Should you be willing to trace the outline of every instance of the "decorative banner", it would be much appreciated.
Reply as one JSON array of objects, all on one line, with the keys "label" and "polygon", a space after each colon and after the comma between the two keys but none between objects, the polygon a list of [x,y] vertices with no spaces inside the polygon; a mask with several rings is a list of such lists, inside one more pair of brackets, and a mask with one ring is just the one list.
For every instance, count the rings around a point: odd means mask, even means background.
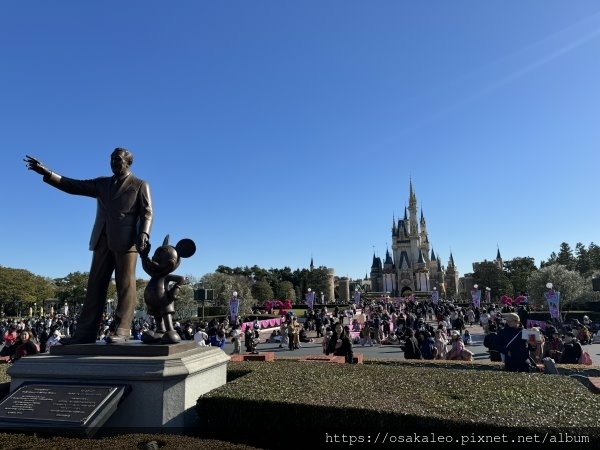
[{"label": "decorative banner", "polygon": [[481,295],[481,291],[482,290],[475,289],[471,290],[471,293],[473,304],[475,307],[476,308],[480,308]]},{"label": "decorative banner", "polygon": [[64,309],[64,315],[67,316],[68,316],[69,308],[67,304],[65,302]]},{"label": "decorative banner", "polygon": [[490,303],[491,299],[491,291],[488,289],[486,289],[485,294],[485,301],[486,303]]},{"label": "decorative banner", "polygon": [[314,308],[315,292],[312,292],[312,291],[305,294],[306,303],[309,309],[313,309]]},{"label": "decorative banner", "polygon": [[558,320],[560,315],[559,311],[560,293],[559,291],[550,290],[544,294],[548,304],[550,315],[552,319]]},{"label": "decorative banner", "polygon": [[237,319],[238,312],[239,306],[239,301],[237,297],[232,297],[229,302],[229,303],[231,322],[235,322]]},{"label": "decorative banner", "polygon": [[360,291],[355,291],[353,295],[353,297],[355,305],[359,305],[360,303],[361,296]]},{"label": "decorative banner", "polygon": [[439,303],[439,292],[436,290],[434,290],[431,296],[433,304],[436,305]]}]

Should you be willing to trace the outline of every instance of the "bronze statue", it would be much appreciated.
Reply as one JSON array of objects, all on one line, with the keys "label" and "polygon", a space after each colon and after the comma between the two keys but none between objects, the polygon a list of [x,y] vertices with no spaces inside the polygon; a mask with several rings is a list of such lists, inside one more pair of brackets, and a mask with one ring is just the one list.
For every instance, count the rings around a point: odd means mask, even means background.
[{"label": "bronze statue", "polygon": [[121,343],[131,338],[131,326],[137,299],[136,292],[136,276],[137,251],[143,251],[148,244],[153,215],[149,184],[131,174],[130,167],[133,162],[133,156],[127,149],[117,148],[111,153],[110,164],[114,176],[83,180],[77,180],[61,176],[51,171],[38,160],[28,155],[24,159],[28,169],[43,175],[43,181],[69,194],[87,196],[97,199],[97,211],[89,247],[93,255],[88,281],[86,296],[73,337],[60,339],[62,345],[94,343],[97,339],[99,329],[103,316],[109,284],[114,271],[118,300],[114,319],[111,324],[108,343]]},{"label": "bronze statue", "polygon": [[157,325],[157,331],[145,331],[140,338],[146,344],[174,344],[179,343],[181,339],[178,333],[174,330],[172,317],[175,311],[174,303],[180,290],[180,286],[188,283],[187,278],[177,275],[170,274],[179,267],[181,258],[191,257],[196,251],[195,243],[189,239],[183,239],[178,242],[175,247],[169,245],[169,234],[164,239],[162,246],[157,248],[152,258],[149,259],[150,243],[144,248],[140,250],[143,268],[151,278],[144,291],[144,298],[148,313],[154,317]]}]

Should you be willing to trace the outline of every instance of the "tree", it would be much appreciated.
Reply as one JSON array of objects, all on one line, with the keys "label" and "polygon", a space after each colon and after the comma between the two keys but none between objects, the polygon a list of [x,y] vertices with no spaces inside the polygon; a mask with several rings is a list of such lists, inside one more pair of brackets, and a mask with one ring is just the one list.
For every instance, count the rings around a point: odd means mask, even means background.
[{"label": "tree", "polygon": [[254,283],[251,288],[252,295],[257,302],[261,305],[270,300],[273,299],[274,295],[273,290],[270,285],[268,281],[264,280],[261,280]]},{"label": "tree", "polygon": [[560,246],[560,250],[557,259],[558,264],[565,266],[569,271],[575,270],[576,266],[576,262],[571,249],[568,243],[564,242]]},{"label": "tree", "polygon": [[534,271],[538,270],[532,257],[518,257],[504,262],[504,270],[513,287],[515,296],[522,294],[527,293],[527,283],[530,276]]},{"label": "tree", "polygon": [[560,292],[560,311],[568,310],[573,302],[581,297],[584,292],[584,280],[578,272],[568,270],[563,264],[554,264],[543,268],[531,274],[528,284],[528,292],[531,305],[535,308],[545,309],[546,303],[544,293],[548,291],[547,283],[552,283],[554,289]]},{"label": "tree", "polygon": [[290,299],[293,304],[296,300],[296,295],[292,281],[281,281],[277,286],[276,294],[276,298],[283,301],[283,300]]},{"label": "tree", "polygon": [[17,315],[25,311],[35,303],[54,297],[55,293],[55,287],[52,280],[35,275],[27,270],[10,268],[0,266],[0,307],[3,312],[9,315]]},{"label": "tree", "polygon": [[248,277],[237,275],[232,275],[216,272],[211,274],[207,274],[202,277],[200,282],[205,289],[213,289],[215,298],[214,305],[228,308],[230,300],[234,291],[238,293],[239,307],[239,315],[242,316],[250,314],[255,301],[251,292],[252,280]]},{"label": "tree", "polygon": [[80,308],[78,305],[83,304],[86,295],[89,272],[73,272],[62,278],[56,280],[57,286],[56,298],[59,300],[60,304],[66,304],[71,308],[69,312],[78,312]]},{"label": "tree", "polygon": [[474,284],[478,284],[481,289],[488,287],[491,289],[490,294],[490,299],[498,299],[505,294],[512,294],[514,290],[513,286],[508,277],[493,261],[485,261],[478,264],[473,274],[473,278]]},{"label": "tree", "polygon": [[589,254],[585,247],[582,243],[578,242],[576,245],[576,259],[575,268],[582,276],[586,276],[590,274],[591,270],[591,263],[590,259]]},{"label": "tree", "polygon": [[552,252],[550,256],[547,261],[542,261],[540,265],[540,268],[546,267],[557,263],[558,262],[558,258],[555,252]]},{"label": "tree", "polygon": [[600,246],[599,246],[592,242],[588,247],[588,257],[590,261],[590,266],[591,270],[596,271],[600,271]]},{"label": "tree", "polygon": [[194,289],[188,284],[181,286],[181,288],[174,306],[176,311],[175,318],[181,319],[185,318],[196,317],[198,313],[198,304],[194,297]]}]

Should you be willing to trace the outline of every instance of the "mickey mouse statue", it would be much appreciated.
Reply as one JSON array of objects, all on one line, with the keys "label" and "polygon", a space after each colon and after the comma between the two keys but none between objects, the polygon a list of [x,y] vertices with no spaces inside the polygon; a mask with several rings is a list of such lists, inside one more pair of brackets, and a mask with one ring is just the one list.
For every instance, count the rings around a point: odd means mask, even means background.
[{"label": "mickey mouse statue", "polygon": [[175,344],[181,341],[179,334],[174,330],[172,317],[175,311],[174,302],[177,298],[181,286],[188,283],[187,278],[177,275],[170,274],[179,267],[181,259],[191,257],[196,251],[195,243],[190,239],[183,239],[178,242],[175,247],[169,245],[169,234],[164,239],[162,246],[157,248],[152,258],[149,258],[150,244],[138,251],[141,257],[143,269],[151,278],[144,291],[144,298],[148,313],[154,317],[158,328],[155,332],[149,330],[144,332],[141,337],[142,342],[149,344]]}]

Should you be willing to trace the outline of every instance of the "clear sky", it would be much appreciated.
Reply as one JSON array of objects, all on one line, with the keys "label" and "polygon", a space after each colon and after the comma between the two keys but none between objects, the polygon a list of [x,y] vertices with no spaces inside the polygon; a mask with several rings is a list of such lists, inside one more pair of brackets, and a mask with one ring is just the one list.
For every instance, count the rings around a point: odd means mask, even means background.
[{"label": "clear sky", "polygon": [[[410,179],[426,220],[431,245],[446,266],[451,252],[461,275],[472,271],[472,262],[495,258],[498,247],[504,259],[529,256],[538,264],[565,243],[599,243],[598,179],[600,175],[600,4],[596,1],[321,1],[69,1],[2,2],[0,9],[0,204],[1,265],[55,278],[89,269],[92,254],[87,247],[96,209],[95,199],[71,196],[44,184],[39,175],[26,170],[22,157],[32,154],[61,175],[86,179],[110,174],[109,154],[117,145],[129,148],[135,156],[132,172],[151,184],[155,216],[150,242],[156,247],[168,233],[172,242],[191,237],[199,250],[191,259],[183,260],[178,273],[200,277],[222,265],[301,269],[314,264],[334,268],[337,275],[360,278],[369,272],[374,253],[383,258],[391,242],[392,219],[402,217],[408,201]],[[138,265],[139,277],[148,278]]]}]

